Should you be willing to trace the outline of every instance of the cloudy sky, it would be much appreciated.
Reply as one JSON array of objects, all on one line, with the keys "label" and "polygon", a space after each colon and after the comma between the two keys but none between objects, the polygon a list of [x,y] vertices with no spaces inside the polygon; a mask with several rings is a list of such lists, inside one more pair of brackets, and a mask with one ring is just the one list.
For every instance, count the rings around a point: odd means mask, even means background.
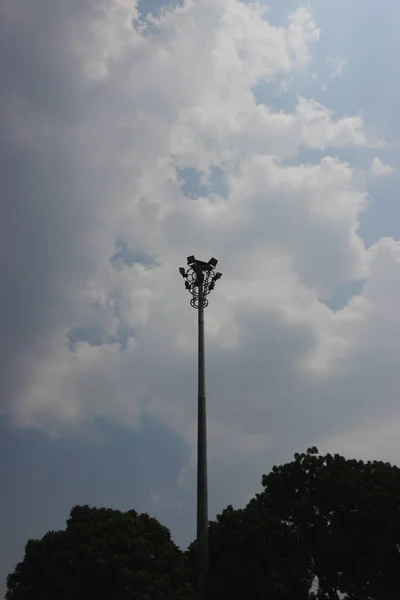
[{"label": "cloudy sky", "polygon": [[171,528],[175,540],[184,547],[195,535],[196,319],[177,269],[192,252],[204,260],[215,255],[224,274],[210,300],[206,315],[211,517],[228,503],[240,506],[259,488],[261,474],[311,445],[352,456],[400,462],[400,207],[399,203],[400,83],[398,73],[400,4],[395,0],[284,0],[254,4],[237,0],[192,0],[164,5],[158,0],[35,0],[3,0],[1,4],[1,189],[0,250],[1,328],[0,577],[4,577],[22,556],[25,540],[63,526],[72,504],[83,503],[150,512]]}]

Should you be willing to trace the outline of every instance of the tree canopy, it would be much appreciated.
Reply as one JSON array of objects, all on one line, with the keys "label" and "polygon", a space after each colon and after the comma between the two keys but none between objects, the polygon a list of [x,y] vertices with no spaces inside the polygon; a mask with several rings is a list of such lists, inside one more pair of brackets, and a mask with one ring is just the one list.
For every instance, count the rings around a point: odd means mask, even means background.
[{"label": "tree canopy", "polygon": [[303,600],[337,600],[343,596],[351,600],[394,600],[400,598],[400,469],[387,463],[347,460],[338,454],[321,456],[316,448],[311,448],[304,454],[296,454],[292,462],[273,468],[270,474],[262,477],[263,490],[242,510],[226,509],[210,527],[211,570],[210,575],[210,599],[218,598],[222,590],[248,590],[248,596],[255,600],[265,598]]},{"label": "tree canopy", "polygon": [[[295,454],[293,461],[273,468],[262,480],[262,490],[242,509],[226,508],[210,525],[210,568],[207,600],[233,597],[254,600],[339,600],[398,600],[400,596],[400,469],[387,463],[348,460],[338,454],[319,456],[317,448],[310,448],[305,454]],[[7,600],[90,599],[124,600],[130,598],[141,600],[188,600],[194,597],[189,581],[194,581],[196,543],[184,554],[171,540],[168,530],[147,515],[139,515],[134,511],[124,512],[86,507],[73,507],[65,531],[47,533],[41,540],[30,540],[26,546],[24,559],[8,578]]]},{"label": "tree canopy", "polygon": [[132,510],[124,513],[116,510],[91,508],[87,506],[76,506],[72,509],[65,531],[48,532],[41,540],[29,540],[26,545],[24,559],[8,577],[6,600],[131,600],[187,600],[190,596],[190,587],[185,583],[183,554],[172,541],[168,530],[146,514],[139,514]]}]

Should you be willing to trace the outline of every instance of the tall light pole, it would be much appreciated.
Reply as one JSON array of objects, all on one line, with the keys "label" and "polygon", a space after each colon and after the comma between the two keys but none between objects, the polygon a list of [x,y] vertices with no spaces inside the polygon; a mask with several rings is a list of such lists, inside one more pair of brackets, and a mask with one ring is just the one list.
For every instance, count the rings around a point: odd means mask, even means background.
[{"label": "tall light pole", "polygon": [[204,326],[204,310],[208,304],[207,296],[214,289],[216,281],[222,277],[222,273],[214,272],[218,261],[212,257],[208,262],[198,261],[193,255],[187,258],[188,269],[181,267],[179,271],[185,280],[185,286],[192,296],[190,303],[192,307],[198,310],[198,429],[197,452],[197,582],[198,600],[206,600],[206,589],[209,561],[208,534],[208,494],[207,471],[207,441],[205,363]]}]

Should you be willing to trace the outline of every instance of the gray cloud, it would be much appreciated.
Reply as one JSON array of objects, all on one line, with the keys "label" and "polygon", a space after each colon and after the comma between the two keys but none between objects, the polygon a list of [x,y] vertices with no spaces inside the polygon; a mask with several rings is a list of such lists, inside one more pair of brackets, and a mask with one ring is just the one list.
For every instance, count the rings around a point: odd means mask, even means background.
[{"label": "gray cloud", "polygon": [[[0,221],[1,289],[1,377],[4,387],[1,402],[9,404],[23,382],[25,369],[29,369],[29,356],[43,352],[43,341],[58,321],[59,314],[68,319],[75,283],[82,283],[90,263],[81,243],[90,215],[83,199],[79,197],[76,169],[80,159],[80,150],[71,140],[70,131],[79,113],[79,91],[75,86],[74,70],[76,63],[68,45],[68,27],[84,15],[82,3],[71,2],[67,11],[55,6],[48,10],[48,3],[6,2],[1,6],[1,128],[2,134],[0,157],[2,217]],[[69,280],[70,287],[64,284]]]},{"label": "gray cloud", "polygon": [[[279,161],[265,156],[274,152],[283,157],[294,155],[299,148],[367,144],[361,119],[335,119],[324,106],[300,98],[294,114],[275,113],[244,94],[258,80],[273,78],[273,73],[295,69],[296,58],[306,65],[308,48],[315,36],[315,27],[305,11],[297,14],[296,29],[288,29],[284,44],[273,27],[266,29],[258,14],[237,3],[224,7],[218,3],[206,13],[200,5],[187,10],[192,19],[209,19],[217,48],[226,63],[214,64],[215,73],[198,69],[203,82],[185,77],[192,50],[198,56],[197,39],[186,58],[177,52],[173,57],[186,63],[159,63],[159,49],[181,29],[170,17],[160,24],[157,37],[144,39],[125,28],[128,6],[106,15],[88,8],[66,14],[54,7],[47,39],[37,13],[16,14],[11,4],[6,4],[13,40],[30,27],[34,32],[26,72],[9,67],[4,82],[8,99],[14,96],[28,108],[22,117],[9,119],[21,105],[7,102],[10,142],[26,153],[35,166],[14,177],[16,199],[7,212],[19,228],[23,211],[33,211],[27,237],[20,232],[6,243],[22,256],[37,260],[23,279],[24,290],[11,290],[11,279],[5,289],[10,290],[9,313],[13,297],[27,303],[9,327],[16,347],[6,345],[12,372],[23,356],[32,358],[26,367],[41,390],[40,365],[62,352],[54,332],[63,329],[75,351],[84,342],[93,349],[116,345],[127,349],[130,337],[141,349],[141,386],[148,387],[145,361],[159,360],[158,377],[163,381],[164,357],[154,358],[158,335],[171,335],[170,352],[176,354],[173,339],[185,330],[170,323],[159,326],[156,314],[170,297],[170,273],[177,256],[190,246],[203,247],[205,235],[224,258],[228,281],[248,263],[248,276],[255,281],[266,266],[262,256],[275,253],[285,266],[282,271],[271,264],[273,285],[280,290],[261,318],[286,320],[277,305],[287,303],[295,313],[298,293],[308,294],[310,317],[299,323],[299,340],[306,344],[296,356],[285,350],[295,348],[293,340],[283,343],[286,325],[273,333],[274,349],[267,362],[274,365],[268,380],[269,384],[291,367],[294,388],[277,387],[269,403],[276,416],[298,387],[296,362],[320,343],[312,318],[312,293],[330,295],[338,284],[362,277],[367,256],[355,229],[366,192],[351,169],[337,161],[325,159],[318,163],[283,168]],[[209,171],[209,182],[225,179],[227,200],[212,205],[222,216],[209,220],[200,203],[190,205],[180,192],[175,170],[181,173]],[[239,68],[221,41],[231,33],[220,28],[219,11],[240,15],[252,30],[247,49],[238,53],[244,65]],[[251,294],[265,294],[262,288],[252,291],[249,287],[246,310],[227,315],[228,323],[240,332],[240,362],[247,365],[247,372],[262,368],[256,357],[266,355],[260,348],[272,336],[265,333],[258,349],[247,350],[241,337],[250,326],[243,325],[255,310]],[[79,386],[70,373],[62,387],[80,415]],[[259,36],[269,35],[278,50],[271,63],[259,51]],[[11,42],[10,64],[20,64],[25,54]],[[248,375],[257,398],[268,381]],[[174,95],[157,80],[172,74],[176,81]],[[124,361],[115,364],[120,380],[129,379]],[[168,382],[153,381],[153,396],[161,395]],[[227,105],[224,86],[235,85],[236,95]],[[41,66],[36,89],[31,74],[38,59]],[[117,314],[112,298],[116,289],[123,305]],[[239,149],[221,161],[225,144]],[[129,266],[130,270],[112,274],[112,264]],[[35,328],[31,335],[25,323],[18,332],[18,323],[25,318]],[[97,359],[93,355],[93,380],[84,386],[94,387]],[[193,149],[185,143],[185,130],[196,143]],[[82,415],[98,410],[89,401]],[[231,292],[233,299],[241,286],[232,281]],[[242,39],[233,19],[233,39]],[[56,52],[45,55],[46,45],[55,44]],[[228,82],[221,77],[227,68],[233,74]],[[29,198],[28,189],[35,192],[39,206]],[[210,104],[208,95],[217,88],[219,93]],[[311,384],[304,374],[301,385],[306,390]],[[122,385],[121,397],[127,393],[128,383]],[[165,165],[156,166],[161,152]],[[286,289],[285,276],[294,290]],[[199,92],[205,90],[203,105]],[[170,396],[182,398],[183,391]],[[274,364],[281,356],[282,367]],[[117,239],[117,253],[111,251]],[[101,38],[107,30],[107,43]],[[5,160],[13,156],[8,149]],[[13,163],[21,167],[20,157]],[[288,331],[296,334],[292,323]]]}]

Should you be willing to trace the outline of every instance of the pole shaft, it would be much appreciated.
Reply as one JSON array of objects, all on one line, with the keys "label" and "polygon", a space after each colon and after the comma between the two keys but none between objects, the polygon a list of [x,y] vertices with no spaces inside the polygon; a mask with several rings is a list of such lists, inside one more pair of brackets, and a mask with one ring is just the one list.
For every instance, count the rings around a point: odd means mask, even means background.
[{"label": "pole shaft", "polygon": [[197,536],[198,600],[206,600],[206,586],[209,562],[208,533],[208,493],[207,470],[207,442],[206,419],[206,396],[205,373],[204,317],[204,308],[203,304],[204,290],[203,282],[199,282],[199,289],[198,330],[198,445],[197,468]]}]

